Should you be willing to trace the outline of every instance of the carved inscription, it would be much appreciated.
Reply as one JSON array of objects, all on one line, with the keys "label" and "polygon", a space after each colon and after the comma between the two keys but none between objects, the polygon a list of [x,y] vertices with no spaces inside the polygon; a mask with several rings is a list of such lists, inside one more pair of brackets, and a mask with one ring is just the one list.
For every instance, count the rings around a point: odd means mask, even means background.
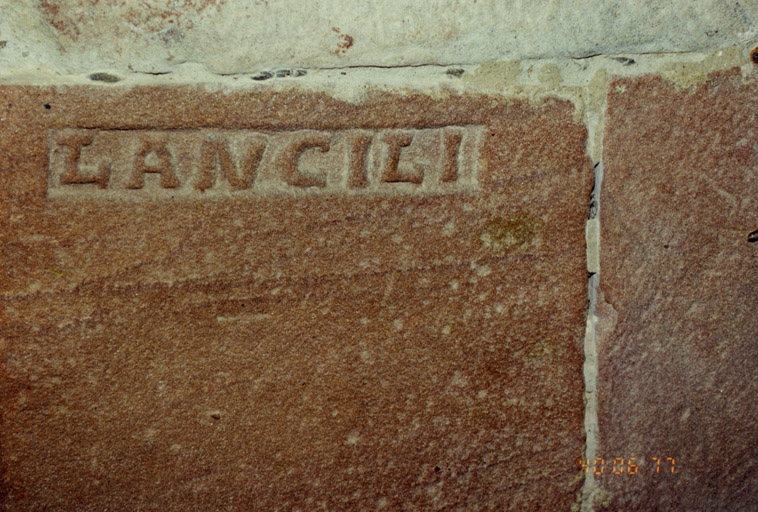
[{"label": "carved inscription", "polygon": [[478,164],[484,127],[468,125],[436,128],[371,130],[363,129],[329,131],[305,130],[270,132],[263,131],[206,129],[161,131],[143,130],[54,129],[48,133],[49,155],[48,196],[53,197],[148,198],[243,196],[289,193],[299,194],[328,193],[419,193],[434,194],[476,190],[478,186]]}]

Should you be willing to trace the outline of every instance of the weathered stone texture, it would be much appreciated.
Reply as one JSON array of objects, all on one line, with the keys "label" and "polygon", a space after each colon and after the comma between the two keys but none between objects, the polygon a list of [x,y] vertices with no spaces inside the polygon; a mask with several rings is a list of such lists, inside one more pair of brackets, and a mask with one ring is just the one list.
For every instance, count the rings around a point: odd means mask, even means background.
[{"label": "weathered stone texture", "polygon": [[[602,196],[601,292],[598,394],[599,398],[600,456],[606,460],[604,473],[595,477],[605,492],[596,510],[758,510],[758,386],[755,376],[758,360],[758,248],[748,235],[758,228],[758,82],[735,71],[713,75],[707,83],[682,91],[654,76],[614,81],[610,89],[604,146],[605,175]],[[629,475],[628,459],[634,458],[639,472]],[[654,457],[662,461],[658,472]]]},{"label": "weathered stone texture", "polygon": [[603,54],[707,51],[729,45],[743,45],[758,36],[758,3],[751,1],[676,0],[663,3],[641,0],[555,1],[551,2],[480,0],[476,2],[397,0],[390,2],[354,0],[347,9],[343,1],[313,0],[304,5],[301,0],[125,0],[104,2],[100,0],[0,0],[0,39],[8,43],[0,52],[0,63],[17,69],[39,65],[65,72],[90,72],[101,68],[145,72],[167,71],[182,63],[198,63],[217,73],[237,73],[292,66],[315,68],[357,66],[453,65],[485,63],[492,60],[589,56]]},{"label": "weathered stone texture", "polygon": [[[581,484],[575,461],[582,448],[582,343],[586,302],[583,235],[591,174],[584,151],[586,134],[569,103],[551,99],[537,106],[485,96],[374,93],[362,104],[346,104],[323,94],[296,91],[212,93],[200,88],[3,87],[0,91],[0,260],[2,365],[0,371],[2,476],[0,497],[3,510],[505,510],[569,510]],[[243,162],[255,162],[254,139],[276,154],[289,148],[291,168],[266,162],[260,173],[283,171],[277,190],[243,181]],[[340,181],[374,144],[383,144],[361,193],[362,179]],[[444,162],[461,162],[474,156],[474,180],[459,188]],[[400,129],[349,154],[338,137],[369,136]],[[286,146],[287,136],[311,129],[313,147]],[[469,135],[480,137],[478,145],[451,151]],[[389,140],[396,140],[396,169]]]}]

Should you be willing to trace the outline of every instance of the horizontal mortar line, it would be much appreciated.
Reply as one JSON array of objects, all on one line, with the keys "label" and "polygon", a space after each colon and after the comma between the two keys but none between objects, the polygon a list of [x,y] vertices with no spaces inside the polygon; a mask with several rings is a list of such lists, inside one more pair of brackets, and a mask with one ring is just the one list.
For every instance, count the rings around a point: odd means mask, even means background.
[{"label": "horizontal mortar line", "polygon": [[[446,68],[467,66],[474,65],[478,65],[478,63],[469,64],[455,63],[420,63],[418,64],[392,65],[352,65],[328,67],[318,67],[312,68],[302,67],[298,67],[298,69],[303,69],[307,71],[338,71],[343,70],[370,69],[380,69],[384,70],[401,69],[434,68],[438,68],[442,70]],[[281,68],[271,68],[274,69],[283,69]]]},{"label": "horizontal mortar line", "polygon": [[[184,60],[175,62],[174,66],[180,66],[186,64],[202,66],[208,73],[220,76],[241,76],[254,75],[266,71],[288,70],[323,71],[336,71],[350,69],[397,69],[430,68],[440,68],[442,69],[450,67],[472,65],[478,65],[480,62],[466,64],[457,62],[447,63],[422,62],[418,63],[402,64],[395,65],[361,64],[338,66],[310,67],[306,65],[284,64],[261,67],[254,70],[224,73],[216,72],[209,69],[206,63],[189,60]],[[129,73],[152,75],[163,75],[172,73],[172,71],[161,71],[157,72],[134,70]],[[296,77],[288,76],[280,77],[272,76],[262,81],[266,81],[270,79],[281,78],[291,80],[303,77]]]},{"label": "horizontal mortar line", "polygon": [[[555,58],[537,59],[538,60],[558,60],[562,59],[575,60],[582,60],[598,58],[638,57],[643,56],[670,56],[695,55],[703,53],[706,49],[700,50],[678,51],[656,51],[633,53],[625,53],[609,54],[601,53],[589,54],[585,56]],[[718,48],[719,47],[715,47],[711,50]]]},{"label": "horizontal mortar line", "polygon": [[[477,66],[495,62],[543,62],[579,60],[602,58],[652,56],[682,56],[703,54],[728,45],[706,47],[694,50],[636,52],[624,52],[611,54],[603,53],[573,56],[569,55],[557,56],[525,56],[509,59],[488,59],[479,61],[439,63],[422,63],[398,65],[353,65],[326,67],[312,67],[293,65],[270,66],[252,71],[245,71],[225,73],[211,71],[203,62],[185,61],[174,64],[174,69],[163,71],[146,71],[136,70],[128,71],[117,69],[111,70],[123,76],[136,75],[161,77],[169,75],[182,76],[175,68],[184,64],[195,64],[203,67],[206,74],[223,77],[250,77],[263,71],[286,69],[300,69],[314,72],[323,71],[358,70],[400,70],[429,68],[442,70],[446,68]],[[58,82],[67,76],[75,77],[89,75],[93,73],[102,72],[104,68],[97,68],[77,73],[67,73],[60,75],[55,75],[50,83]],[[301,79],[303,77],[279,77],[273,76],[260,82],[266,82],[270,80],[285,80],[294,84],[293,80]],[[101,86],[114,87],[119,87],[117,83],[108,83]],[[6,76],[11,79],[12,74],[6,75],[0,74],[0,81]],[[203,83],[203,80],[190,82],[194,84]],[[184,81],[174,85],[185,85]],[[41,85],[48,82],[42,81],[37,84]]]},{"label": "horizontal mortar line", "polygon": [[[322,70],[327,71],[349,69],[396,69],[419,68],[442,68],[476,66],[497,62],[520,62],[574,60],[580,60],[596,58],[604,58],[646,56],[668,56],[697,55],[729,45],[706,47],[694,50],[633,52],[607,53],[590,53],[586,55],[565,55],[545,56],[541,55],[529,56],[521,56],[517,58],[495,59],[487,59],[478,61],[464,62],[434,63],[425,63],[398,65],[352,65],[328,67],[316,67],[310,68],[302,66],[288,66],[294,68],[316,71]],[[252,74],[263,70],[239,74]],[[287,65],[283,67],[270,69],[286,69]]]},{"label": "horizontal mortar line", "polygon": [[[175,65],[192,64],[203,66],[209,74],[220,76],[251,76],[264,71],[288,69],[299,69],[307,71],[325,71],[358,70],[364,69],[371,70],[396,70],[427,68],[438,68],[442,70],[448,68],[477,66],[494,62],[554,61],[559,60],[580,60],[598,58],[604,58],[646,56],[672,56],[695,55],[715,50],[725,45],[690,50],[606,53],[593,53],[585,55],[565,55],[547,56],[541,55],[525,56],[509,59],[487,59],[468,62],[444,62],[440,63],[428,62],[395,65],[361,64],[337,66],[309,67],[305,65],[273,65],[264,67],[251,71],[245,71],[225,73],[215,72],[207,68],[206,64],[194,61],[180,61]],[[174,73],[174,70],[157,72],[135,70],[125,74],[138,74],[160,76]],[[263,81],[275,79],[293,80],[300,77],[279,77],[273,76]],[[94,70],[84,74],[96,72],[99,70]]]}]

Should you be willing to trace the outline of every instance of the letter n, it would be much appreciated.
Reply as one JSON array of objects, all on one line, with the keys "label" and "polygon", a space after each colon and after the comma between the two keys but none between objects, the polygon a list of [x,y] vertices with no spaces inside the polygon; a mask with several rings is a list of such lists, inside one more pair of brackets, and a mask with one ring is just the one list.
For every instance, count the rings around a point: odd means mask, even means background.
[{"label": "letter n", "polygon": [[221,173],[229,184],[232,190],[243,190],[251,188],[257,176],[262,156],[267,144],[265,140],[259,138],[252,141],[246,156],[239,169],[232,159],[226,142],[221,140],[204,140],[201,147],[199,175],[195,188],[202,192],[214,186],[215,180],[213,169],[217,160]]}]

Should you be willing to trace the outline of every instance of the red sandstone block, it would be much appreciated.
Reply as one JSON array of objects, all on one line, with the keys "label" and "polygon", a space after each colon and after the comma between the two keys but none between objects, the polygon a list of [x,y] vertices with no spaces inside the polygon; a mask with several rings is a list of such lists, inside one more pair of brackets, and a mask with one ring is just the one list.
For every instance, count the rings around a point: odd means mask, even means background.
[{"label": "red sandstone block", "polygon": [[599,344],[599,458],[594,468],[599,485],[606,490],[596,510],[758,510],[758,383],[758,246],[751,235],[758,227],[758,83],[754,78],[744,79],[735,71],[718,74],[693,90],[680,90],[656,76],[614,81],[609,93],[604,151],[605,175],[601,203],[601,287],[605,302],[599,305],[601,320]]},{"label": "red sandstone block", "polygon": [[0,91],[1,322],[2,506],[4,510],[496,510],[569,510],[582,482],[575,462],[582,449],[582,342],[586,301],[583,231],[591,174],[584,152],[586,134],[569,103],[551,99],[537,106],[495,97],[374,93],[360,105],[342,102],[323,94],[299,92],[210,92],[193,87],[132,89],[3,87]]}]

